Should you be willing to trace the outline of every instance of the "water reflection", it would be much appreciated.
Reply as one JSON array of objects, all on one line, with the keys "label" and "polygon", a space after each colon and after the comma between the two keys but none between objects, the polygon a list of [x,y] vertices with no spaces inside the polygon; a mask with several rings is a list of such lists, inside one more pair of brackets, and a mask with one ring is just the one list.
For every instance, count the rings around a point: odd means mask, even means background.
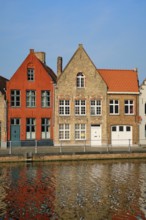
[{"label": "water reflection", "polygon": [[57,220],[64,219],[70,220],[74,219],[105,220],[121,220],[125,219],[138,220],[142,220],[146,219],[146,162],[141,160],[132,160],[128,161],[93,161],[71,162],[41,163],[19,164],[0,164],[0,219],[30,219],[34,220],[45,219]]}]

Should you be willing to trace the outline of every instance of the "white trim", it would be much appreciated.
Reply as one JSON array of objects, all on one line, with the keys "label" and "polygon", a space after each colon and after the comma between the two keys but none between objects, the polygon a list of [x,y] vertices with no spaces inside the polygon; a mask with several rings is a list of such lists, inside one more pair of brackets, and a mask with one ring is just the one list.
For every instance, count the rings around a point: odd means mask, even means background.
[{"label": "white trim", "polygon": [[137,95],[141,93],[139,92],[107,92],[107,94],[133,94]]}]

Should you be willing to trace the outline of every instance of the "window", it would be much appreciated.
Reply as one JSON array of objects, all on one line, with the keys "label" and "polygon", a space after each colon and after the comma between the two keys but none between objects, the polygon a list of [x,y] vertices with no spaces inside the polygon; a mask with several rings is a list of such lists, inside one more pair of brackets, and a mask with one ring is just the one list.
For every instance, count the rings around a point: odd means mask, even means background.
[{"label": "window", "polygon": [[84,100],[75,100],[75,115],[85,115],[86,113],[86,101]]},{"label": "window", "polygon": [[42,139],[49,139],[50,137],[50,120],[47,118],[42,118],[41,121],[41,135]]},{"label": "window", "polygon": [[30,91],[26,91],[26,106],[29,107],[35,107],[36,103],[35,104],[36,100],[36,92],[32,90],[28,90]]},{"label": "window", "polygon": [[112,127],[112,132],[116,132],[117,131],[117,127],[115,126]]},{"label": "window", "polygon": [[32,68],[28,68],[27,71],[27,80],[30,81],[34,81],[34,69]]},{"label": "window", "polygon": [[122,132],[124,131],[124,127],[123,126],[119,126],[119,131]]},{"label": "window", "polygon": [[110,114],[119,114],[119,101],[117,100],[110,100],[109,106],[110,110]]},{"label": "window", "polygon": [[85,86],[85,78],[83,73],[79,72],[77,75],[76,82],[76,86],[79,88],[84,88]]},{"label": "window", "polygon": [[59,140],[69,140],[70,138],[70,131],[69,124],[59,124]]},{"label": "window", "polygon": [[78,140],[85,140],[86,138],[86,128],[85,124],[75,124],[75,139]]},{"label": "window", "polygon": [[20,107],[20,90],[11,90],[11,107]]},{"label": "window", "polygon": [[42,91],[41,94],[41,103],[42,107],[50,107],[50,91],[49,91],[45,90],[47,91]]},{"label": "window", "polygon": [[90,105],[91,103],[90,107],[91,115],[101,115],[101,100],[91,100],[91,101]]},{"label": "window", "polygon": [[18,118],[11,118],[11,125],[20,125],[20,119]]},{"label": "window", "polygon": [[62,115],[70,115],[70,101],[68,100],[59,100],[59,114]]},{"label": "window", "polygon": [[27,118],[26,121],[26,139],[35,139],[36,135],[36,120],[33,118]]},{"label": "window", "polygon": [[130,126],[126,126],[126,131],[129,132],[131,131],[131,127]]},{"label": "window", "polygon": [[125,114],[134,114],[134,104],[133,100],[125,100]]}]

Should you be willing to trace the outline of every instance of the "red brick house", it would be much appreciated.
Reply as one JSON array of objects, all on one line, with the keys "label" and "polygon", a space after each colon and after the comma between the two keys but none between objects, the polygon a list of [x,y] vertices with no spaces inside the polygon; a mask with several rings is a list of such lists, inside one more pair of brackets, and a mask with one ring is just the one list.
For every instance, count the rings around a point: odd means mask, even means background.
[{"label": "red brick house", "polygon": [[52,70],[46,65],[45,60],[45,52],[39,52],[35,53],[33,49],[31,49],[29,54],[21,65],[11,78],[7,84],[7,90],[8,114],[8,141],[12,141],[14,145],[23,146],[29,145],[33,143],[41,145],[52,145],[53,141],[53,133],[54,121],[53,117],[54,99],[54,85],[56,82],[56,76]]}]

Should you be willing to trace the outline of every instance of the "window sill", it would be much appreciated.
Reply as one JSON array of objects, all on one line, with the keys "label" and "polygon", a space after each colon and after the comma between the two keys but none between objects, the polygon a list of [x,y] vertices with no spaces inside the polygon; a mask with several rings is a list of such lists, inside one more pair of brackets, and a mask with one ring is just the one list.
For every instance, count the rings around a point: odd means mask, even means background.
[{"label": "window sill", "polygon": [[70,141],[70,139],[59,139],[59,141]]},{"label": "window sill", "polygon": [[101,115],[91,115],[89,116],[98,117],[103,116]]},{"label": "window sill", "polygon": [[62,116],[66,117],[71,115],[60,115],[60,114],[58,115],[62,117]]}]

